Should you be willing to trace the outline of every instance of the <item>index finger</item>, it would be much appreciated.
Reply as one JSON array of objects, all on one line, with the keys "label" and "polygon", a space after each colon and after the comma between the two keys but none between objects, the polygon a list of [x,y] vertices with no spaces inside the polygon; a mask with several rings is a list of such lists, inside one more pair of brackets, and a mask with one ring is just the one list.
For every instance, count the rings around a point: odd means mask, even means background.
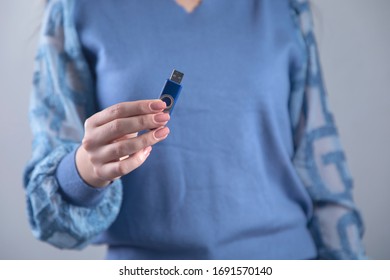
[{"label": "index finger", "polygon": [[116,119],[124,118],[146,114],[157,113],[163,111],[166,107],[166,103],[158,99],[153,100],[143,100],[128,102],[124,102],[113,105],[95,114],[89,118],[88,122],[90,126],[97,127],[103,125]]}]

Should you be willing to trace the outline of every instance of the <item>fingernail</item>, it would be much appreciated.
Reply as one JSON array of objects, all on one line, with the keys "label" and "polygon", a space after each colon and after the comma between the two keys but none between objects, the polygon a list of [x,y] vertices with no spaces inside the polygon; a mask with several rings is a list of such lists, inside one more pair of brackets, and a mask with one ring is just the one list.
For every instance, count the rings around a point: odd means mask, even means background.
[{"label": "fingernail", "polygon": [[150,151],[146,153],[145,154],[145,150],[143,154],[144,155],[139,156],[141,157],[141,160],[146,160],[149,156],[151,153]]},{"label": "fingernail", "polygon": [[148,148],[147,146],[144,150],[144,154],[146,155],[150,154],[150,153],[152,149],[152,148],[150,145]]},{"label": "fingernail", "polygon": [[165,122],[169,120],[170,119],[170,115],[167,113],[158,113],[160,114],[156,114],[154,117],[155,122]]},{"label": "fingernail", "polygon": [[165,102],[161,101],[153,101],[155,102],[151,102],[149,106],[150,106],[151,110],[161,110],[165,108],[166,108],[166,106]]},{"label": "fingernail", "polygon": [[154,134],[155,138],[160,139],[165,138],[169,133],[169,129],[168,127],[165,127],[161,128],[155,131]]}]

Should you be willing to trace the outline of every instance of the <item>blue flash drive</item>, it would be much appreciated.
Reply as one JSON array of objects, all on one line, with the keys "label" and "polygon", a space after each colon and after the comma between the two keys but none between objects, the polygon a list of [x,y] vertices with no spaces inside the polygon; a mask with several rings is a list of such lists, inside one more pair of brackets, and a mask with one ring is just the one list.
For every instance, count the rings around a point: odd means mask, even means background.
[{"label": "blue flash drive", "polygon": [[184,74],[174,69],[171,75],[171,76],[166,82],[162,90],[160,97],[161,100],[165,102],[167,107],[164,111],[165,112],[171,114],[173,110],[174,106],[178,99],[182,88],[181,84]]}]

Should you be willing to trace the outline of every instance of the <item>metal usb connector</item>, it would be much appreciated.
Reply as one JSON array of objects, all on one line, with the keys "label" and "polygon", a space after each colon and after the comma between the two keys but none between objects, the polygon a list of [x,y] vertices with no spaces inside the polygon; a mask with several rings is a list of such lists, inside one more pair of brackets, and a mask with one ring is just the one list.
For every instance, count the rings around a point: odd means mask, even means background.
[{"label": "metal usb connector", "polygon": [[180,84],[183,78],[184,74],[176,70],[173,70],[172,74],[171,75],[170,80],[171,80],[179,84]]},{"label": "metal usb connector", "polygon": [[171,114],[176,103],[178,99],[180,92],[182,88],[181,83],[182,80],[184,75],[182,72],[175,70],[174,69],[170,77],[166,82],[164,86],[160,95],[160,99],[166,103],[166,109],[163,111]]}]

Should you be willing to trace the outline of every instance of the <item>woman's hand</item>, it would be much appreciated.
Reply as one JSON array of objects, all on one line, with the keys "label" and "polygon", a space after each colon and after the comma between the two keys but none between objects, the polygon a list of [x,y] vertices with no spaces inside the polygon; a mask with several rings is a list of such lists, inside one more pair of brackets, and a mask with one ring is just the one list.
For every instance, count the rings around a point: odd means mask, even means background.
[{"label": "woman's hand", "polygon": [[[76,165],[81,177],[90,185],[96,187],[102,187],[107,185],[113,180],[129,173],[144,163],[151,151],[154,144],[165,139],[169,133],[169,127],[164,127],[170,118],[169,114],[161,112],[165,109],[166,105],[162,100],[143,100],[141,101],[119,103],[103,110],[95,114],[85,121],[85,134],[82,143],[76,154]],[[138,132],[145,130],[153,130],[148,132],[138,136]]]}]

